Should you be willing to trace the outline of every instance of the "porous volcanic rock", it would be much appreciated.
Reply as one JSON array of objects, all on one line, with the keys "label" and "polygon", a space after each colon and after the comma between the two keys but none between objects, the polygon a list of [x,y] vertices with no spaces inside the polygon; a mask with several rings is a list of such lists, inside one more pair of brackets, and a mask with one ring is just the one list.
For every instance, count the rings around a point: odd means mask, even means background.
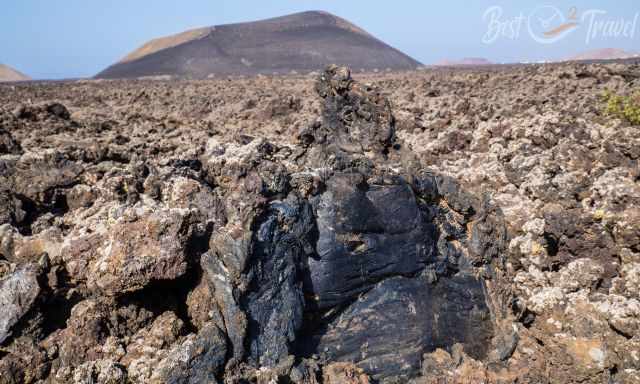
[{"label": "porous volcanic rock", "polygon": [[[482,282],[473,276],[473,269],[499,261],[499,254],[474,259],[469,240],[501,246],[507,240],[498,220],[494,236],[478,238],[467,232],[467,225],[484,220],[485,213],[478,200],[464,193],[451,180],[430,174],[414,175],[410,169],[400,172],[387,168],[384,164],[394,164],[402,169],[401,149],[395,149],[394,121],[388,103],[375,88],[354,83],[347,68],[329,67],[319,78],[316,89],[324,101],[323,119],[313,130],[303,129],[314,138],[298,157],[306,175],[317,182],[317,188],[292,188],[280,181],[302,177],[277,166],[272,157],[283,149],[262,141],[246,144],[254,150],[221,150],[223,159],[217,158],[204,166],[211,170],[224,165],[233,174],[238,157],[247,155],[262,160],[244,164],[239,185],[242,195],[232,190],[226,201],[240,200],[227,208],[229,220],[223,230],[214,232],[209,253],[203,260],[203,267],[210,279],[212,288],[222,301],[222,313],[237,361],[248,355],[248,362],[263,366],[277,366],[291,354],[306,356],[321,355],[322,361],[352,361],[376,378],[416,376],[423,354],[440,346],[464,343],[474,356],[485,357],[493,332],[491,317],[484,295]],[[414,345],[403,353],[397,353],[394,345]],[[447,320],[439,323],[438,315]],[[399,308],[415,308],[408,312]],[[432,294],[444,300],[434,300]]]},{"label": "porous volcanic rock", "polygon": [[21,154],[22,150],[19,143],[12,137],[11,133],[4,130],[0,127],[0,154]]},{"label": "porous volcanic rock", "polygon": [[3,309],[0,318],[0,343],[4,342],[11,334],[10,330],[29,310],[40,292],[40,288],[37,279],[37,273],[31,265],[25,265],[0,280],[0,305]]},{"label": "porous volcanic rock", "polygon": [[358,75],[355,81],[348,69],[334,66],[312,77],[300,76],[172,82],[145,81],[77,82],[0,86],[0,126],[22,150],[0,154],[0,294],[13,310],[2,314],[4,340],[0,345],[0,382],[103,383],[225,382],[358,383],[376,382],[599,383],[604,382],[637,383],[640,369],[639,246],[639,127],[603,114],[602,91],[629,94],[637,88],[640,70],[634,63],[509,66]]}]

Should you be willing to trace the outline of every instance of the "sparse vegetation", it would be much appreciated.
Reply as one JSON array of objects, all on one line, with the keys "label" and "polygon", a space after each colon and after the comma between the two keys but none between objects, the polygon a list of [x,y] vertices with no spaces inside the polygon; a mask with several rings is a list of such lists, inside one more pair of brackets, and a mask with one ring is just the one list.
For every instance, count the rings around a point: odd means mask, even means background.
[{"label": "sparse vegetation", "polygon": [[603,98],[606,104],[604,111],[606,115],[623,119],[635,125],[640,125],[640,91],[628,96],[618,95],[608,90],[603,93]]}]

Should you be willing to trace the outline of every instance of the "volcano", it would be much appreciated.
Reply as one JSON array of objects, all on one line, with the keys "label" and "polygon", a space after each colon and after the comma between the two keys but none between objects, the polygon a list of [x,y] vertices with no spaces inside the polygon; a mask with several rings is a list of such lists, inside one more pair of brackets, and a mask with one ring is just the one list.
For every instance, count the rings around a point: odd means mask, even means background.
[{"label": "volcano", "polygon": [[4,64],[0,64],[0,82],[5,82],[26,81],[31,80],[31,78],[16,70]]},{"label": "volcano", "polygon": [[132,78],[162,76],[189,78],[204,78],[213,76],[303,73],[319,70],[329,64],[347,65],[356,70],[370,71],[379,70],[411,70],[421,65],[418,61],[381,41],[357,26],[341,18],[325,12],[309,11],[265,20],[201,28],[150,41],[98,74],[96,78]]},{"label": "volcano", "polygon": [[569,61],[584,61],[605,60],[609,60],[630,59],[639,56],[635,53],[629,52],[621,49],[613,48],[605,48],[603,49],[597,49],[584,52],[571,57],[566,60]]}]

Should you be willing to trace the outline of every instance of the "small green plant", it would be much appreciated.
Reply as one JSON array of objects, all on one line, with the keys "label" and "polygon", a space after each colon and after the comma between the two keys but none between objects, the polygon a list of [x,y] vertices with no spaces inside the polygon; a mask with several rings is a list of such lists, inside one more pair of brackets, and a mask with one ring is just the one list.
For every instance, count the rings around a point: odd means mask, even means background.
[{"label": "small green plant", "polygon": [[606,115],[624,119],[634,125],[640,125],[640,91],[628,96],[624,96],[615,94],[609,90],[604,92],[603,97],[606,104],[605,111],[604,111]]}]

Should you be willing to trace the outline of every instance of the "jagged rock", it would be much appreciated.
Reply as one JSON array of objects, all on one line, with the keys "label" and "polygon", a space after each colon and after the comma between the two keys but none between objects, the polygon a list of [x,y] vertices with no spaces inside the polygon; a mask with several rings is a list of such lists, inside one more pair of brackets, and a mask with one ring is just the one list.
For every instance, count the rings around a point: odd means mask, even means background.
[{"label": "jagged rock", "polygon": [[[275,367],[293,352],[306,355],[323,354],[328,361],[350,360],[378,378],[393,376],[411,377],[418,373],[422,354],[436,348],[462,342],[474,356],[484,356],[493,332],[481,282],[470,277],[472,242],[476,265],[487,265],[499,255],[504,243],[504,230],[500,230],[501,212],[479,207],[478,202],[448,178],[439,176],[430,181],[425,178],[416,180],[416,190],[397,172],[381,169],[367,158],[369,151],[382,156],[392,143],[393,120],[385,100],[372,90],[363,88],[351,79],[347,69],[331,67],[318,81],[317,92],[325,98],[323,127],[325,136],[308,143],[309,163],[312,167],[318,158],[312,153],[334,160],[317,181],[312,173],[291,175],[293,189],[284,197],[288,188],[279,186],[283,176],[271,159],[281,149],[269,143],[251,141],[231,153],[226,149],[221,156],[206,162],[216,181],[230,186],[225,198],[235,204],[226,208],[227,223],[216,230],[202,264],[223,315],[236,362],[245,359],[257,366]],[[374,114],[346,122],[335,115],[351,108]],[[345,146],[350,140],[368,142],[366,149],[356,150]],[[386,323],[402,329],[400,338],[392,331],[384,331]],[[367,327],[358,326],[358,319],[368,316]],[[466,233],[472,222],[479,228],[475,233]],[[359,350],[362,344],[369,345],[370,355]],[[335,319],[351,319],[352,328]],[[348,140],[340,134],[346,129],[352,129]],[[375,139],[380,131],[390,133],[383,139]],[[403,353],[396,351],[401,346],[412,345]],[[380,333],[373,335],[370,329],[379,329]],[[237,187],[228,182],[237,179]]]},{"label": "jagged rock", "polygon": [[323,371],[323,383],[330,384],[369,384],[370,381],[367,375],[360,369],[349,363],[333,363],[325,367]]},{"label": "jagged rock", "polygon": [[46,230],[31,236],[26,236],[21,234],[18,229],[9,224],[0,225],[0,256],[13,263],[23,264],[26,263],[37,263],[45,255],[51,259],[59,259],[61,250],[61,234],[59,229],[54,226],[49,226]]},{"label": "jagged rock", "polygon": [[56,102],[44,103],[36,105],[19,105],[13,110],[12,115],[17,119],[36,121],[44,120],[51,116],[64,120],[69,120],[71,115],[68,110],[63,104]]},{"label": "jagged rock", "polygon": [[[226,358],[227,350],[227,344],[223,333],[214,324],[207,324],[195,335],[190,335],[165,353],[166,357],[159,361],[151,364],[154,368],[147,380],[151,383],[217,383]],[[138,361],[137,365],[145,369],[151,365],[149,361]],[[130,369],[136,370],[136,365],[132,365]]]},{"label": "jagged rock", "polygon": [[469,354],[477,358],[484,358],[492,335],[489,310],[484,302],[482,282],[470,276],[461,275],[451,278],[443,278],[433,286],[423,279],[396,277],[384,280],[361,297],[327,325],[326,332],[318,337],[316,350],[326,355],[329,361],[351,361],[377,379],[392,377],[411,378],[419,371],[423,354],[439,348],[448,348],[460,342]]},{"label": "jagged rock", "polygon": [[198,329],[201,329],[206,323],[213,319],[214,323],[221,329],[224,329],[224,323],[219,312],[219,307],[215,304],[215,299],[208,283],[205,279],[201,279],[196,287],[188,294],[186,302],[190,322]]},{"label": "jagged rock", "polygon": [[57,352],[61,376],[63,369],[67,369],[64,374],[73,374],[72,368],[80,366],[85,362],[101,360],[107,357],[102,348],[110,333],[109,319],[112,308],[106,303],[89,299],[76,304],[71,310],[64,329],[50,336],[46,345],[59,345]]},{"label": "jagged rock", "polygon": [[[496,379],[483,367],[481,363],[465,355],[462,347],[459,344],[454,346],[450,353],[442,349],[437,349],[433,352],[425,355],[422,365],[423,377],[412,380],[411,384],[438,384],[445,376],[451,383],[473,383],[488,382],[492,379]],[[499,379],[512,380],[516,378],[507,376]]]},{"label": "jagged rock", "polygon": [[67,209],[66,196],[66,190],[72,187],[78,182],[78,178],[82,171],[82,167],[58,152],[49,150],[38,153],[30,152],[22,156],[17,160],[0,160],[0,183],[6,188],[10,189],[14,196],[19,196],[29,219],[33,220],[40,215],[47,212],[62,213]]},{"label": "jagged rock", "polygon": [[14,194],[8,190],[0,189],[0,225],[5,224],[10,224],[16,227],[22,225],[27,218],[27,212],[23,208],[23,202]]},{"label": "jagged rock", "polygon": [[44,380],[49,376],[49,364],[50,360],[47,351],[39,345],[35,340],[23,337],[17,337],[5,348],[3,345],[3,353],[7,353],[0,361],[0,383],[8,383],[12,384],[17,383]]},{"label": "jagged rock", "polygon": [[305,258],[314,252],[313,241],[315,226],[313,213],[310,204],[299,200],[293,196],[281,202],[273,202],[265,213],[264,218],[256,230],[252,252],[251,269],[248,275],[249,287],[241,303],[248,317],[248,336],[250,341],[249,354],[252,360],[263,366],[273,366],[279,363],[280,359],[289,355],[289,345],[294,342],[303,320],[304,300],[300,275]]},{"label": "jagged rock", "polygon": [[326,191],[314,201],[318,238],[316,247],[317,257],[308,259],[309,281],[307,288],[309,296],[314,298],[315,305],[321,309],[334,307],[353,300],[361,293],[368,291],[379,281],[390,276],[411,276],[421,271],[427,263],[435,261],[435,244],[437,236],[435,225],[429,222],[429,212],[421,212],[411,187],[400,179],[368,184],[365,175],[355,173],[334,175],[326,184]]},{"label": "jagged rock", "polygon": [[378,89],[370,85],[363,85],[354,81],[348,68],[335,66],[329,66],[319,77],[315,87],[318,94],[323,100],[322,124],[310,126],[306,131],[299,133],[301,140],[307,144],[313,143],[319,145],[315,152],[321,152],[310,155],[310,159],[319,158],[309,162],[321,163],[326,160],[322,157],[341,156],[342,151],[347,154],[366,154],[372,157],[381,157],[395,140],[395,122],[388,99],[383,97]]},{"label": "jagged rock", "polygon": [[[31,84],[0,93],[0,124],[22,148],[22,153],[0,154],[0,279],[8,279],[17,271],[37,263],[38,297],[10,328],[0,352],[0,382],[70,382],[108,377],[135,382],[197,381],[318,384],[329,367],[340,359],[356,381],[364,374],[381,382],[437,383],[445,378],[452,382],[590,383],[637,381],[640,364],[638,278],[640,265],[638,195],[640,131],[634,126],[601,114],[603,88],[630,95],[638,84],[618,74],[633,70],[633,64],[519,66],[484,69],[354,75],[372,83],[371,88],[353,79],[348,70],[334,67],[321,75],[221,80],[181,83],[147,82]],[[74,114],[67,120],[46,110],[58,99]],[[365,331],[357,325],[372,323]]]},{"label": "jagged rock", "polygon": [[73,376],[73,384],[84,384],[88,383],[95,384],[123,384],[127,382],[127,377],[123,367],[112,361],[108,360],[102,360],[98,361],[91,361],[83,364],[76,369]]},{"label": "jagged rock", "polygon": [[14,108],[13,112],[12,110],[12,115],[17,119],[23,119],[30,118],[32,114],[31,112],[31,108],[29,108],[26,106],[21,104]]},{"label": "jagged rock", "polygon": [[71,188],[66,195],[66,203],[69,209],[72,210],[80,208],[88,208],[96,201],[97,197],[96,191],[87,185],[82,184],[78,184]]},{"label": "jagged rock", "polygon": [[0,280],[0,307],[2,310],[0,313],[0,344],[6,341],[11,334],[11,330],[31,308],[40,292],[40,287],[38,281],[38,274],[37,267],[33,265],[26,265],[17,269]]},{"label": "jagged rock", "polygon": [[46,106],[46,110],[51,114],[57,117],[62,119],[67,120],[70,118],[70,114],[66,107],[63,105],[59,103],[53,103]]},{"label": "jagged rock", "polygon": [[17,142],[10,132],[7,131],[0,127],[0,155],[8,154],[12,154],[16,155],[22,153],[22,149],[19,142]]},{"label": "jagged rock", "polygon": [[240,308],[237,296],[237,289],[233,286],[229,271],[215,254],[207,253],[202,256],[201,262],[203,269],[208,280],[209,285],[215,296],[215,301],[224,319],[225,331],[231,343],[232,347],[234,362],[240,362],[244,358],[245,352],[245,336],[247,331],[248,321],[246,315]]},{"label": "jagged rock", "polygon": [[178,209],[158,210],[130,208],[121,211],[115,210],[105,216],[97,215],[96,232],[81,233],[71,236],[61,252],[68,271],[71,277],[77,280],[85,281],[90,290],[99,291],[109,295],[116,295],[141,289],[152,281],[176,279],[186,273],[189,242],[192,235],[190,212]]}]

